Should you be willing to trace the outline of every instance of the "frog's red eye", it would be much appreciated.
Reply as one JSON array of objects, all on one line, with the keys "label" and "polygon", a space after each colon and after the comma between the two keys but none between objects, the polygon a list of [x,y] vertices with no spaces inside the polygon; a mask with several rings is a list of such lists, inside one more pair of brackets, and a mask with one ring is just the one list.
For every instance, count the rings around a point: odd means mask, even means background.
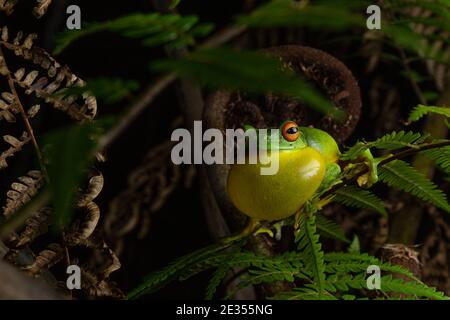
[{"label": "frog's red eye", "polygon": [[285,123],[282,128],[281,131],[284,138],[286,140],[289,142],[293,142],[297,140],[298,139],[300,135],[300,131],[298,126],[295,122],[291,121],[290,121],[286,123]]}]

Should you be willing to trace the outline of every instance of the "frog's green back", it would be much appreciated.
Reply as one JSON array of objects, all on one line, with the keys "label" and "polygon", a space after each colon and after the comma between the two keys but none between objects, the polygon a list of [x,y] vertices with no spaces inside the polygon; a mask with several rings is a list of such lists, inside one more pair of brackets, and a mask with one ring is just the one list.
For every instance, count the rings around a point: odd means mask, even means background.
[{"label": "frog's green back", "polygon": [[337,161],[340,155],[340,152],[337,144],[333,137],[326,132],[322,130],[314,128],[306,127],[299,127],[304,136],[304,138],[309,146],[317,150],[325,159],[326,163],[333,163]]}]

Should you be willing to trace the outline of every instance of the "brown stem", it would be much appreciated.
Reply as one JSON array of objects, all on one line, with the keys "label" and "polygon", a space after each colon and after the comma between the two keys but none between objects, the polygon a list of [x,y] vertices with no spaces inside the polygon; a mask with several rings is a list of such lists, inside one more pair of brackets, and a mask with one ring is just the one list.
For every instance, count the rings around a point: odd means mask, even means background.
[{"label": "brown stem", "polygon": [[28,116],[21,102],[18,94],[15,87],[14,82],[9,69],[7,66],[5,57],[2,50],[0,45],[0,54],[3,58],[4,67],[6,71],[6,75],[9,87],[14,97],[19,110],[23,121],[27,131],[29,135],[35,150],[41,170],[46,179],[48,180],[47,170],[46,169],[39,146],[35,137],[33,129],[29,121]]}]

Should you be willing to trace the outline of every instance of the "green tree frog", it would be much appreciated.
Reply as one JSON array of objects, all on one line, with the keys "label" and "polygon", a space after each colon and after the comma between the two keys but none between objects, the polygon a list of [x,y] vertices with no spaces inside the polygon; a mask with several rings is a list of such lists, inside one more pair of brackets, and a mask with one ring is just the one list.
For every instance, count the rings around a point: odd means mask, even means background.
[{"label": "green tree frog", "polygon": [[[327,133],[319,129],[307,127],[299,127],[294,121],[284,121],[278,131],[278,143],[271,145],[269,133],[263,138],[267,141],[268,157],[278,157],[279,169],[275,175],[261,175],[260,171],[261,163],[253,164],[232,164],[227,181],[227,190],[232,202],[242,212],[251,218],[251,225],[261,221],[273,221],[285,219],[297,213],[319,188],[324,188],[341,173],[341,168],[337,163],[341,154],[336,141]],[[259,133],[257,129],[246,125],[246,130],[255,130]]]}]

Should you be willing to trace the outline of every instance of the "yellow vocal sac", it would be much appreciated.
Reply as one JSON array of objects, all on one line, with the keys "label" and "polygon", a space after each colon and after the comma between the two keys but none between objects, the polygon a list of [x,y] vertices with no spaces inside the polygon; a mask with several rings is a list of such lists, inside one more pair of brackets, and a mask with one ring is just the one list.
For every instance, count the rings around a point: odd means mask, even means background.
[{"label": "yellow vocal sac", "polygon": [[235,164],[231,167],[228,178],[227,187],[229,196],[236,207],[245,214],[255,219],[271,221],[284,219],[296,213],[314,193],[319,187],[324,178],[326,170],[326,163],[324,157],[317,151],[309,146],[302,149],[271,151],[268,157],[272,163],[271,157],[279,157],[279,171],[273,175],[261,175],[261,167],[265,164]]}]

